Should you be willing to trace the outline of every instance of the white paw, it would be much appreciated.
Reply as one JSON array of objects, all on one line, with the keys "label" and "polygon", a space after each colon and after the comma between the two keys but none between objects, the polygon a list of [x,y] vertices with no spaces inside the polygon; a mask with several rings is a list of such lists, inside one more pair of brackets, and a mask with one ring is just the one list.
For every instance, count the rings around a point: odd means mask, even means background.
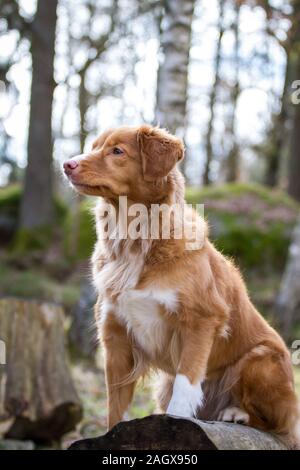
[{"label": "white paw", "polygon": [[202,406],[203,398],[203,393],[201,388],[201,384],[192,385],[187,377],[181,374],[177,374],[175,379],[173,387],[173,394],[167,409],[167,414],[184,417],[191,417],[196,416],[197,409]]},{"label": "white paw", "polygon": [[185,399],[177,399],[172,397],[172,398],[169,404],[166,412],[169,414],[176,416],[187,417],[192,417],[194,416],[194,412],[193,408],[189,402]]},{"label": "white paw", "polygon": [[223,410],[219,413],[218,418],[219,421],[232,422],[240,424],[247,424],[249,421],[249,414],[237,407],[228,407]]}]

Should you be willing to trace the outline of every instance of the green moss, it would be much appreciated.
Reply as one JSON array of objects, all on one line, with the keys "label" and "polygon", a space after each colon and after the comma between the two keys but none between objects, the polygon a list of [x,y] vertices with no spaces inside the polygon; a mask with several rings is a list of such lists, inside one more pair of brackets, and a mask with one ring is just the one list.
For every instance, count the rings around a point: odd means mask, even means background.
[{"label": "green moss", "polygon": [[32,230],[25,229],[21,229],[17,231],[12,244],[11,251],[14,255],[21,254],[30,251],[39,250],[44,248],[48,246],[51,240],[52,236],[52,228],[47,226],[41,228]]},{"label": "green moss", "polygon": [[67,308],[71,308],[79,298],[80,292],[80,279],[75,279],[70,282],[59,282],[40,269],[34,268],[23,270],[18,270],[4,263],[2,263],[0,267],[0,295],[27,298],[32,298],[60,303]]},{"label": "green moss", "polygon": [[227,184],[207,186],[209,187],[197,188],[191,187],[186,189],[186,198],[189,203],[201,203],[207,199],[230,199],[233,197],[238,197],[247,194],[253,195],[274,207],[279,204],[283,204],[287,207],[294,210],[299,210],[299,206],[297,202],[291,198],[288,194],[280,190],[274,189],[273,190],[261,185],[253,183],[227,183]]},{"label": "green moss", "polygon": [[280,191],[275,191],[256,184],[226,184],[200,189],[188,188],[186,194],[187,202],[193,204],[199,203],[204,204],[205,215],[208,221],[212,238],[219,249],[225,254],[237,258],[240,264],[246,267],[282,269],[285,261],[293,227],[299,213],[299,205],[286,194]]},{"label": "green moss", "polygon": [[[9,214],[17,218],[19,210],[22,194],[22,187],[18,184],[12,184],[0,189],[0,213]],[[66,215],[68,211],[66,206],[58,197],[54,197],[55,216],[58,220],[62,220]]]},{"label": "green moss", "polygon": [[74,306],[78,301],[80,297],[80,284],[78,281],[78,284],[67,284],[60,288],[60,294],[59,294],[61,299],[60,302],[61,303],[67,308],[73,308]]},{"label": "green moss", "polygon": [[36,228],[34,230],[24,229],[18,230],[18,219],[22,193],[22,189],[20,185],[14,184],[0,189],[0,215],[5,217],[8,221],[13,230],[11,234],[11,248],[14,253],[22,253],[29,251],[45,248],[51,242],[53,235],[53,227],[60,225],[67,216],[68,210],[65,204],[57,197],[54,198],[55,218],[53,225]]},{"label": "green moss", "polygon": [[254,226],[237,225],[231,227],[225,232],[219,235],[216,241],[216,246],[229,255],[239,258],[245,266],[253,267],[258,266],[262,263],[270,263],[280,269],[285,259],[289,242],[289,237],[284,234],[284,231],[272,226],[270,232],[262,232]]},{"label": "green moss", "polygon": [[83,200],[79,206],[79,210],[75,214],[70,212],[65,222],[64,231],[65,231],[64,246],[66,255],[73,260],[84,260],[91,256],[96,239],[96,233],[94,225],[91,202],[88,200]]},{"label": "green moss", "polygon": [[18,185],[10,185],[4,188],[0,188],[0,213],[3,214],[3,213],[11,215],[17,217],[19,204],[21,196],[21,187]]},{"label": "green moss", "polygon": [[54,199],[54,204],[56,221],[60,223],[62,223],[65,219],[67,216],[69,211],[66,205],[59,197],[55,196]]}]

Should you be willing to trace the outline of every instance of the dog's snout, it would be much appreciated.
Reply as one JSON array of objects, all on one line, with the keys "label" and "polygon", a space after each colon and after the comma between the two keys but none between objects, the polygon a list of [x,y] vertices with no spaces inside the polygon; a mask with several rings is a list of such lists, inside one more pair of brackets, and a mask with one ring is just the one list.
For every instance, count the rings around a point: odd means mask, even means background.
[{"label": "dog's snout", "polygon": [[70,175],[75,168],[77,168],[78,164],[77,160],[71,159],[64,162],[63,166],[64,170],[67,175]]}]

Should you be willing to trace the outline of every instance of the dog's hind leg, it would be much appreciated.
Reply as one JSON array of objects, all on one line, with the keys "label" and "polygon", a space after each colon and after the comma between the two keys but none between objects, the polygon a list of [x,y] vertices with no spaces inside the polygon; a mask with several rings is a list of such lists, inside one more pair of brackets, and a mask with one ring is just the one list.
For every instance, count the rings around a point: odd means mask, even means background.
[{"label": "dog's hind leg", "polygon": [[284,439],[291,446],[299,446],[297,433],[296,431],[299,421],[299,407],[297,397],[294,388],[292,367],[289,355],[284,353],[271,344],[266,345],[259,345],[246,355],[240,375],[239,392],[239,401],[242,407],[249,415],[249,425],[267,431],[274,432]]},{"label": "dog's hind leg", "polygon": [[240,424],[246,424],[248,423],[250,418],[248,413],[238,407],[232,406],[226,408],[219,413],[218,418],[219,421],[230,422],[232,422]]}]

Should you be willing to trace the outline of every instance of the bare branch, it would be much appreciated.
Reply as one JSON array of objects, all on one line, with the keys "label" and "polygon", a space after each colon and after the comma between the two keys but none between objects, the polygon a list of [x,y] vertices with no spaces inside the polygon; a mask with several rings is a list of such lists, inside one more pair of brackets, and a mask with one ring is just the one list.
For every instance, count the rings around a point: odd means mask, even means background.
[{"label": "bare branch", "polygon": [[15,30],[19,31],[22,37],[29,37],[31,33],[31,29],[32,21],[29,21],[22,16],[20,12],[19,3],[15,0],[2,0],[0,7],[0,15],[7,20],[7,24],[8,30]]}]

